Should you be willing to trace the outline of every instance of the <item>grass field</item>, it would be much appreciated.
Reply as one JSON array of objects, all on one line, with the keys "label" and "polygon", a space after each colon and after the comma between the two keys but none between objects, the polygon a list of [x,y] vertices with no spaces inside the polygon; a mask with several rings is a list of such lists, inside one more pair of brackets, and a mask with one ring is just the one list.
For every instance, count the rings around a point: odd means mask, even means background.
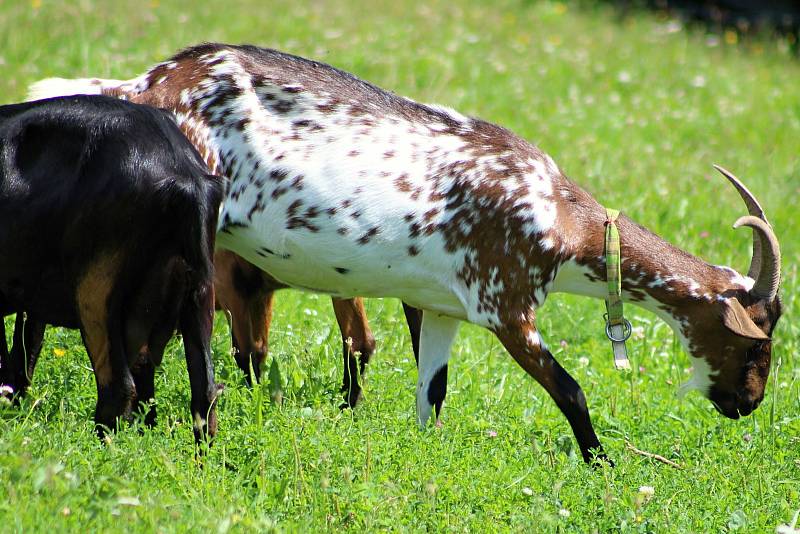
[{"label": "grass field", "polygon": [[[339,412],[340,339],[327,298],[287,290],[279,295],[270,350],[283,375],[284,403],[273,405],[266,390],[247,389],[230,355],[228,326],[219,315],[213,340],[217,379],[227,385],[219,405],[220,435],[200,469],[193,457],[187,376],[179,341],[173,341],[157,378],[159,421],[154,430],[126,427],[104,446],[94,437],[92,420],[96,391],[88,360],[77,332],[50,328],[33,387],[20,408],[0,407],[0,531],[182,532],[319,531],[705,531],[773,532],[800,508],[800,376],[798,306],[800,167],[800,66],[785,42],[766,37],[713,34],[643,11],[624,18],[603,4],[518,1],[455,0],[425,2],[316,2],[235,0],[219,3],[111,1],[0,1],[0,103],[20,101],[28,84],[46,76],[130,78],[188,44],[211,40],[268,46],[328,62],[405,96],[443,104],[506,126],[548,151],[568,174],[606,205],[616,207],[677,245],[714,263],[747,270],[751,233],[730,227],[745,208],[734,191],[710,166],[716,161],[736,172],[759,197],[782,242],[784,318],[776,329],[772,372],[764,404],[752,416],[734,422],[721,417],[696,392],[679,401],[677,386],[689,377],[689,361],[666,326],[649,313],[627,307],[638,333],[629,344],[635,372],[616,373],[602,329],[602,302],[556,294],[542,309],[537,322],[559,360],[584,388],[597,430],[617,468],[592,470],[584,466],[568,424],[545,392],[514,363],[488,331],[464,325],[454,347],[443,428],[420,431],[414,426],[414,360],[398,301],[372,300],[366,304],[379,347],[366,376],[365,403],[354,412]],[[680,463],[680,471],[630,452],[625,442]]]}]

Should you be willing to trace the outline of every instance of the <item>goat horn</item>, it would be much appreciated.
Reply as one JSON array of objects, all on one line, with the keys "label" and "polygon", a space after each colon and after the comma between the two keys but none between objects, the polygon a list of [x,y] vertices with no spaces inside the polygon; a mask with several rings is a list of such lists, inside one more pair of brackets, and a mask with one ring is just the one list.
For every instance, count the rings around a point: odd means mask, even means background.
[{"label": "goat horn", "polygon": [[755,197],[737,177],[721,166],[714,164],[713,167],[726,177],[737,190],[747,206],[750,215],[760,218],[768,223],[763,210],[761,206]]},{"label": "goat horn", "polygon": [[[769,301],[773,300],[777,294],[780,278],[780,249],[778,240],[772,228],[765,220],[755,216],[750,215],[740,217],[734,224],[734,229],[746,225],[754,231],[754,243],[757,238],[761,243],[761,255],[758,259],[759,272],[751,292],[755,296],[765,298]],[[755,264],[757,260],[754,256],[753,263]]]},{"label": "goat horn", "polygon": [[[753,252],[747,275],[757,281],[754,287],[765,288],[772,287],[770,280],[774,277],[778,281],[780,269],[780,252],[777,240],[768,222],[761,206],[755,197],[737,177],[719,165],[713,165],[717,170],[726,177],[737,190],[747,207],[750,215],[764,221],[773,241],[767,239],[765,234],[748,224],[753,230]],[[770,272],[768,276],[761,273],[762,266],[767,258],[772,258],[768,260],[774,263],[769,267]],[[763,248],[765,238],[772,251],[765,256]],[[773,288],[766,292],[774,296],[777,290],[777,282]],[[742,219],[738,220],[735,227],[739,226]]]}]

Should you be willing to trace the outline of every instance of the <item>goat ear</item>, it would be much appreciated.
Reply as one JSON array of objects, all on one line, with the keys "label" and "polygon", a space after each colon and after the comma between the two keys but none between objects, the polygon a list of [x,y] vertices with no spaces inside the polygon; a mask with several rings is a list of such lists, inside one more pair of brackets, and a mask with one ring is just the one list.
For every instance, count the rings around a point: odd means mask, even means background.
[{"label": "goat ear", "polygon": [[770,338],[755,324],[739,301],[735,298],[724,299],[721,314],[723,323],[727,329],[736,334],[743,337],[756,340],[766,340]]}]

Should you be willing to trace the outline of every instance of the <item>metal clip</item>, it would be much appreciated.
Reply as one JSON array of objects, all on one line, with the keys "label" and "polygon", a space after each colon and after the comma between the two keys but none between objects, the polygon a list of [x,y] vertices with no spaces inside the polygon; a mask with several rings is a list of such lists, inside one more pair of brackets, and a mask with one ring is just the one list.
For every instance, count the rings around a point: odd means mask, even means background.
[{"label": "metal clip", "polygon": [[615,338],[612,332],[612,325],[608,319],[608,315],[604,313],[604,317],[606,321],[606,334],[609,340],[613,342],[620,342],[624,343],[631,336],[632,332],[632,327],[631,322],[624,318],[622,320],[623,331],[621,338]]}]

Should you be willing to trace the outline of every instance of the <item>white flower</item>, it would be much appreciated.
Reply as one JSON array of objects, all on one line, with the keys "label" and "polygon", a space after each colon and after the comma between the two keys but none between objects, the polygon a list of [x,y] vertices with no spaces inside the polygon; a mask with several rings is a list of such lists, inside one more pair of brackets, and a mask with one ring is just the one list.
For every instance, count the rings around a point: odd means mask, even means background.
[{"label": "white flower", "polygon": [[631,333],[631,337],[635,340],[639,340],[644,339],[645,335],[644,334],[644,328],[640,326],[637,326],[632,328]]},{"label": "white flower", "polygon": [[523,487],[522,489],[522,493],[527,496],[531,496],[533,495],[533,491],[531,488],[527,487]]},{"label": "white flower", "polygon": [[652,486],[640,486],[638,492],[642,495],[646,496],[650,496],[654,495],[654,487]]},{"label": "white flower", "polygon": [[570,511],[566,509],[560,509],[559,511],[559,515],[562,517],[566,518],[570,516]]}]

